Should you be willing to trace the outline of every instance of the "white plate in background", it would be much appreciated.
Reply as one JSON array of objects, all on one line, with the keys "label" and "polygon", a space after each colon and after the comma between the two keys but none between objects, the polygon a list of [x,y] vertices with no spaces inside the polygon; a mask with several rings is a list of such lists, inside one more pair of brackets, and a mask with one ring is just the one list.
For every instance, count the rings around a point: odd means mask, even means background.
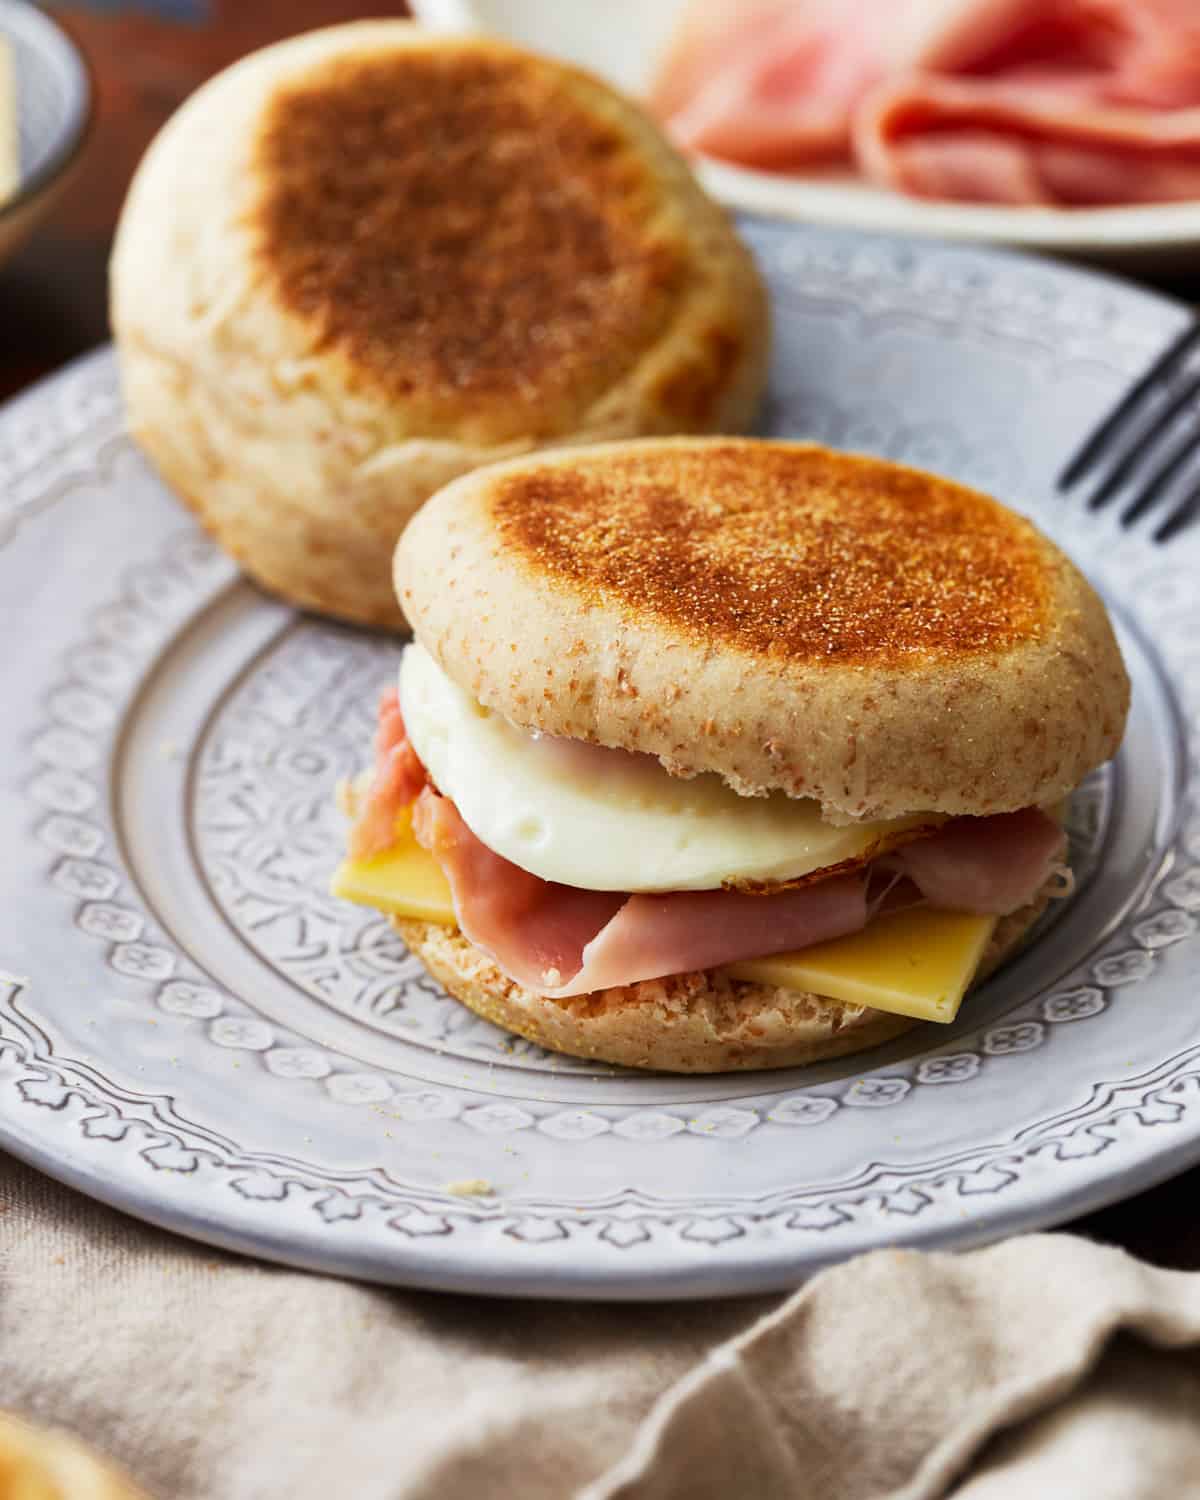
[{"label": "white plate in background", "polygon": [[[1200,202],[1096,209],[1011,208],[911,199],[845,176],[793,176],[762,172],[703,157],[698,162],[701,177],[716,197],[739,209],[827,225],[927,236],[949,241],[993,243],[1076,257],[1131,271],[1168,271],[1193,266],[1200,249]],[[426,24],[443,29],[478,29],[587,67],[636,95],[643,92],[685,0],[411,0],[413,12]]]}]

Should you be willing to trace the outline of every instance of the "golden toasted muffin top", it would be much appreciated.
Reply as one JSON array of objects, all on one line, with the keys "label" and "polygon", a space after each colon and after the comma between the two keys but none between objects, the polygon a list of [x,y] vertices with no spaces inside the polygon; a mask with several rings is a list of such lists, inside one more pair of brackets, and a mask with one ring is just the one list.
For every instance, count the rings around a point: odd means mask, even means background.
[{"label": "golden toasted muffin top", "polygon": [[602,445],[520,458],[458,479],[429,500],[402,535],[395,557],[396,590],[417,638],[464,691],[524,728],[655,755],[675,775],[714,771],[744,795],[780,790],[818,800],[829,822],[930,813],[983,815],[1061,800],[1118,747],[1129,703],[1129,682],[1102,601],[1066,556],[1027,521],[976,491],[915,469],[799,443],[689,438]]},{"label": "golden toasted muffin top", "polygon": [[439,32],[391,19],[353,22],[297,35],[245,57],[197,89],[156,136],[133,179],[113,247],[110,308],[129,429],[167,481],[256,580],[296,605],[375,625],[403,625],[388,577],[387,552],[411,514],[443,484],[477,467],[544,447],[686,431],[738,432],[752,426],[765,380],[769,346],[767,296],[748,246],[641,106],[595,78],[482,35]]},{"label": "golden toasted muffin top", "polygon": [[575,595],[619,600],[627,612],[647,614],[688,636],[792,660],[886,663],[916,652],[926,658],[976,654],[1038,638],[1049,607],[1045,544],[1030,524],[982,494],[920,471],[816,447],[758,447],[749,461],[744,443],[615,455],[601,467],[546,467],[508,473],[490,489],[490,506],[503,545],[541,574],[569,581]]},{"label": "golden toasted muffin top", "polygon": [[261,268],[284,306],[318,330],[322,347],[345,355],[360,379],[388,398],[505,404],[517,429],[532,436],[561,429],[564,409],[577,412],[614,383],[658,340],[674,313],[687,272],[688,246],[677,226],[655,224],[662,208],[663,184],[606,91],[572,69],[493,45],[408,48],[335,58],[275,94],[263,116],[255,146],[257,244]]}]

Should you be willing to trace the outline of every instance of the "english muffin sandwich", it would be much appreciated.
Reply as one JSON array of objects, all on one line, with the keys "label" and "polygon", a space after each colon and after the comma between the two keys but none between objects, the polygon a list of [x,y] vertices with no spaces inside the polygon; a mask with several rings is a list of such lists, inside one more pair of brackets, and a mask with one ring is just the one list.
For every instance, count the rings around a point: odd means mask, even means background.
[{"label": "english muffin sandwich", "polygon": [[1070,889],[1060,804],[1119,744],[1128,707],[1128,679],[1102,602],[1070,561],[1028,522],[980,493],[908,467],[802,444],[687,439],[609,445],[506,463],[451,483],[407,527],[395,555],[396,590],[415,633],[381,711],[375,770],[346,791],[355,825],[334,891],[390,913],[405,941],[451,994],[490,1020],[558,1051],[635,1066],[693,1073],[762,1068],[837,1056],[895,1036],[918,1020],[951,1021],[965,992],[1010,952],[1052,897]]},{"label": "english muffin sandwich", "polygon": [[131,430],[167,480],[252,576],[294,603],[371,624],[400,625],[387,559],[404,523],[435,489],[481,464],[543,447],[645,435],[745,430],[753,419],[763,382],[768,340],[765,296],[749,251],[650,119],[639,108],[587,74],[483,37],[428,33],[403,20],[355,23],[297,37],[246,58],[203,87],[169,122],[143,159],[122,214],[111,270],[112,318]]},{"label": "english muffin sandwich", "polygon": [[8,1412],[0,1412],[0,1496],[5,1500],[149,1500],[148,1495],[66,1431],[34,1425]]}]

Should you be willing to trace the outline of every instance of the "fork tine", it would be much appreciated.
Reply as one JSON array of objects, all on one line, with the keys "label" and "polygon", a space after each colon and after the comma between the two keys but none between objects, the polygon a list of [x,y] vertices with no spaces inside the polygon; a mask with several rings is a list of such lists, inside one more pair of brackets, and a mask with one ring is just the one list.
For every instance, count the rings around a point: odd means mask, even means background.
[{"label": "fork tine", "polygon": [[1160,495],[1167,485],[1178,473],[1197,449],[1197,435],[1189,432],[1182,437],[1168,452],[1164,459],[1153,471],[1120,516],[1121,526],[1128,526],[1143,515]]},{"label": "fork tine", "polygon": [[1178,392],[1167,401],[1121,457],[1087,501],[1088,508],[1094,510],[1101,508],[1124,483],[1138,464],[1178,414],[1200,395],[1200,374],[1184,384]]},{"label": "fork tine", "polygon": [[1117,405],[1090,435],[1062,471],[1057,487],[1061,490],[1070,489],[1085,473],[1116,431],[1150,388],[1165,377],[1190,354],[1200,339],[1200,322],[1192,321],[1156,359]]},{"label": "fork tine", "polygon": [[1152,534],[1153,540],[1159,543],[1167,541],[1185,527],[1200,511],[1200,481],[1191,488],[1168,514]]}]

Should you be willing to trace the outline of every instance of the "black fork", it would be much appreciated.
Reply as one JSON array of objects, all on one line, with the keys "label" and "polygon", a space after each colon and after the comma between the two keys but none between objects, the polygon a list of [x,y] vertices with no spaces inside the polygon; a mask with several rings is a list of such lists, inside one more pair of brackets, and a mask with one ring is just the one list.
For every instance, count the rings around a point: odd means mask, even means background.
[{"label": "black fork", "polygon": [[1190,357],[1200,346],[1200,322],[1190,322],[1088,436],[1062,472],[1056,487],[1065,494],[1088,475],[1100,475],[1086,502],[1090,509],[1099,510],[1122,492],[1127,496],[1119,521],[1126,528],[1156,506],[1164,511],[1151,535],[1156,542],[1166,542],[1200,515],[1200,474],[1194,473],[1180,483],[1191,459],[1200,453],[1200,420],[1183,423],[1185,412],[1200,419],[1200,372],[1189,368]]}]

